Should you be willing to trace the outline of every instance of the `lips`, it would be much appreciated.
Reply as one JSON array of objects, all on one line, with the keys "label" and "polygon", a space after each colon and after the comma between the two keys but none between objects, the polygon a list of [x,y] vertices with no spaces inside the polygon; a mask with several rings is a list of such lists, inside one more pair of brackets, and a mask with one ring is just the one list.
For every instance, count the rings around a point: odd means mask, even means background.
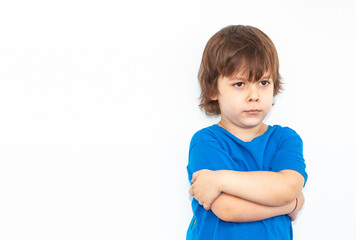
[{"label": "lips", "polygon": [[246,114],[255,115],[257,114],[262,111],[257,109],[252,109],[244,112],[248,113]]}]

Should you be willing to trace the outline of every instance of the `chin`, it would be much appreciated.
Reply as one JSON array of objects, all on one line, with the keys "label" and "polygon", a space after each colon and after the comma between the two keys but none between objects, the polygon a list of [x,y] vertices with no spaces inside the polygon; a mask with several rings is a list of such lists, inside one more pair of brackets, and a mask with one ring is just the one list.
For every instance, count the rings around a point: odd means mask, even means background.
[{"label": "chin", "polygon": [[263,122],[261,121],[253,121],[249,122],[245,122],[244,124],[246,127],[247,128],[251,128],[256,127]]}]

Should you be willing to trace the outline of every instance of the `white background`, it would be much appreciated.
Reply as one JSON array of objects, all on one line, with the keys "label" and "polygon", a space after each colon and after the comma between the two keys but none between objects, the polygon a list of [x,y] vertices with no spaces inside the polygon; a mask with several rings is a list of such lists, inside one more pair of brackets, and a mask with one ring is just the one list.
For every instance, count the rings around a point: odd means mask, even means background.
[{"label": "white background", "polygon": [[356,53],[355,4],[351,1],[126,1],[0,1],[0,239],[178,239],[184,239],[192,215],[191,211],[186,168],[190,138],[197,130],[218,122],[219,118],[207,118],[198,108],[199,89],[197,75],[203,49],[208,39],[221,28],[231,24],[252,25],[267,33],[276,45],[280,59],[280,71],[284,79],[284,91],[276,100],[276,104],[265,123],[293,127],[303,137],[309,180],[305,189],[306,201],[305,207],[294,226],[295,239],[351,239],[354,235],[356,206],[355,177],[356,144],[355,115],[356,80],[355,75]]}]

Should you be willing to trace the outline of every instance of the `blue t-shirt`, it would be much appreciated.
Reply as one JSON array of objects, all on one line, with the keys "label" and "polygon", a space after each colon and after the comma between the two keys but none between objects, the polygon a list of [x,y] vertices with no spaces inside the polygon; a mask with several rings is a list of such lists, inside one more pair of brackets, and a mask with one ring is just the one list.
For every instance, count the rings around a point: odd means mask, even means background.
[{"label": "blue t-shirt", "polygon": [[[201,169],[220,170],[251,171],[272,171],[276,172],[287,169],[295,170],[304,176],[306,182],[307,178],[306,167],[303,155],[303,141],[295,131],[287,127],[282,127],[278,125],[268,126],[268,130],[262,135],[255,138],[250,142],[244,142],[223,128],[218,125],[214,124],[195,133],[191,140],[189,152],[189,162],[187,168],[189,181],[191,181],[193,173]],[[202,240],[227,240],[232,239],[245,240],[262,240],[266,239],[281,240],[293,239],[293,235],[291,221],[288,215],[283,215],[274,217],[260,221],[241,223],[229,222],[222,221],[210,210],[205,210],[194,197],[191,204],[194,215],[190,223],[187,233],[187,239]]]}]

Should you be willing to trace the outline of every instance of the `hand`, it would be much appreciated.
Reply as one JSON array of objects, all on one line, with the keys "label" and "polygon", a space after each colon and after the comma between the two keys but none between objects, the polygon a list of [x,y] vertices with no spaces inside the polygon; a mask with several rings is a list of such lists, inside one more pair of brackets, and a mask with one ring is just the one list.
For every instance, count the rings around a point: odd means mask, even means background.
[{"label": "hand", "polygon": [[301,193],[297,196],[298,200],[298,204],[297,207],[294,211],[287,215],[291,218],[291,221],[295,221],[297,217],[298,213],[299,213],[303,206],[305,201],[303,193]]},{"label": "hand", "polygon": [[207,210],[210,210],[212,204],[215,199],[219,196],[221,192],[220,187],[220,182],[219,184],[220,178],[219,171],[213,171],[205,169],[193,173],[192,180],[193,185],[190,187],[189,191],[190,195],[194,196],[197,201]]}]

